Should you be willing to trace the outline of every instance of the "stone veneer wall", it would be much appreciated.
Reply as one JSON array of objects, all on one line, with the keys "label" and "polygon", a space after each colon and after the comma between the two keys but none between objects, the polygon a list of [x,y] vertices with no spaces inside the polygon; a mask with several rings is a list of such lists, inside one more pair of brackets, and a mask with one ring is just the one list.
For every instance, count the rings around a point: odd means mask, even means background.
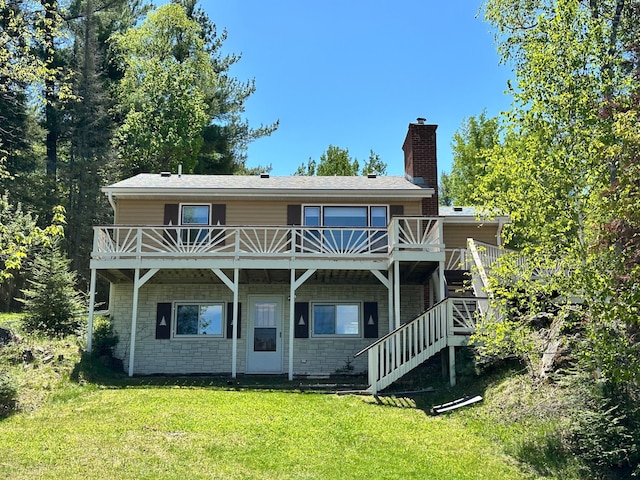
[{"label": "stone veneer wall", "polygon": [[[232,340],[226,338],[167,339],[161,340],[155,339],[156,303],[179,301],[212,301],[233,302],[233,295],[224,285],[165,285],[147,284],[140,289],[136,337],[134,373],[138,375],[152,374],[231,373]],[[350,364],[354,373],[364,372],[367,368],[366,354],[354,360],[353,354],[372,343],[375,339],[311,338],[294,339],[294,374],[330,374]],[[382,336],[388,333],[388,292],[382,285],[303,285],[296,293],[296,302],[330,301],[374,301],[378,303],[378,335]],[[240,285],[239,300],[241,304],[241,337],[238,341],[237,372],[244,373],[246,369],[246,345],[249,308],[248,295],[280,295],[284,299],[283,310],[283,372],[288,372],[289,308],[289,285]],[[116,356],[122,359],[126,370],[128,366],[133,293],[131,284],[121,284],[113,287],[112,310],[112,322],[120,340],[116,350]],[[421,312],[423,303],[421,286],[409,286],[401,288],[401,322],[407,322]]]}]

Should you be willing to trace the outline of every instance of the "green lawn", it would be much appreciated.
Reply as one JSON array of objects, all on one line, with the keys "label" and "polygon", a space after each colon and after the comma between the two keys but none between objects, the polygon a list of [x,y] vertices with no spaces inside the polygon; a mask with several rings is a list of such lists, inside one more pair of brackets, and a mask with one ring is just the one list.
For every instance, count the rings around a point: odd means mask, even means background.
[{"label": "green lawn", "polygon": [[394,402],[399,406],[380,405],[370,397],[267,391],[243,391],[203,388],[164,388],[134,387],[115,389],[84,387],[87,391],[51,402],[33,412],[14,415],[0,422],[0,478],[21,479],[63,479],[222,478],[395,479],[507,479],[528,478],[488,438],[465,427],[464,416],[430,417],[407,401]]}]

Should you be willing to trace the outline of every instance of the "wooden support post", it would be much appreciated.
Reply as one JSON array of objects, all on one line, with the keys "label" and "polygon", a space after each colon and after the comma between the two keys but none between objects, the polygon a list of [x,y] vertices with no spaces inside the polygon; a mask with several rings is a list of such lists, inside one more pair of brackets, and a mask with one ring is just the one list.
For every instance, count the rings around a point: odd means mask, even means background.
[{"label": "wooden support post", "polygon": [[389,332],[394,331],[394,311],[395,313],[394,306],[394,284],[395,280],[394,279],[393,268],[388,268],[389,282],[390,284],[388,288],[388,324],[389,322],[388,328]]},{"label": "wooden support post", "polygon": [[448,347],[449,353],[449,376],[450,386],[454,387],[456,384],[456,378],[455,355],[455,348],[454,346],[450,346]]},{"label": "wooden support post", "polygon": [[293,347],[295,328],[295,302],[296,282],[295,269],[291,269],[290,274],[290,283],[289,306],[289,330],[288,363],[288,379],[289,381],[293,380],[293,361],[294,363]]},{"label": "wooden support post", "polygon": [[135,347],[137,323],[138,302],[140,275],[140,269],[136,267],[135,272],[133,288],[133,298],[131,326],[130,341],[130,348],[128,372],[129,377],[133,376],[134,366]]},{"label": "wooden support post", "polygon": [[233,314],[232,323],[233,327],[232,338],[232,378],[237,378],[237,357],[238,335],[238,309],[239,284],[239,268],[234,268],[233,293]]},{"label": "wooden support post", "polygon": [[395,316],[394,328],[398,328],[400,325],[400,306],[401,308],[400,299],[400,283],[399,262],[395,260],[394,265],[394,273],[393,277],[394,287],[394,318]]}]

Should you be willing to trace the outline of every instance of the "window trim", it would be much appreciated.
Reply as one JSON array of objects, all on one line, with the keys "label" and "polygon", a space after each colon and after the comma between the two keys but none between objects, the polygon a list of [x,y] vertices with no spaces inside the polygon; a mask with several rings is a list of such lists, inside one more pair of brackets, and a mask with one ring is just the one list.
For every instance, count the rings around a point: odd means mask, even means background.
[{"label": "window trim", "polygon": [[[171,335],[171,340],[179,340],[202,339],[206,338],[215,339],[226,339],[225,330],[226,327],[227,303],[222,301],[199,300],[180,300],[172,302],[172,312]],[[197,334],[177,334],[178,314],[178,306],[188,306],[190,305],[201,306],[219,306],[221,309],[221,329],[220,333],[212,334],[197,333]],[[200,326],[200,317],[198,320],[198,330]]]},{"label": "window trim", "polygon": [[[309,302],[310,306],[310,318],[309,322],[310,326],[310,337],[318,339],[359,339],[363,338],[363,303],[358,301],[315,301]],[[337,333],[327,334],[315,334],[315,305],[333,306],[335,307],[342,306],[357,306],[358,310],[358,334],[341,334]],[[336,317],[336,323],[335,327],[337,327],[337,314]]]}]

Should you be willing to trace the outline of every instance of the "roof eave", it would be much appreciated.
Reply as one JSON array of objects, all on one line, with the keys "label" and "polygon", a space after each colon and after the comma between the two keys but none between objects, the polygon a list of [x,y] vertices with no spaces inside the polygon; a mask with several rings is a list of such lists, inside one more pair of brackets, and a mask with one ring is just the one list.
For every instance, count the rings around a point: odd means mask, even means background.
[{"label": "roof eave", "polygon": [[490,217],[482,216],[458,215],[444,216],[440,215],[443,220],[443,223],[450,224],[478,224],[497,225],[502,224],[511,223],[510,216],[496,216]]},{"label": "roof eave", "polygon": [[234,198],[254,198],[258,196],[262,198],[350,198],[379,197],[403,199],[419,199],[432,197],[436,191],[432,188],[406,189],[304,189],[248,189],[172,188],[140,188],[112,187],[108,186],[101,189],[103,193],[112,195],[118,198],[167,198],[171,197],[190,198],[215,197]]}]

